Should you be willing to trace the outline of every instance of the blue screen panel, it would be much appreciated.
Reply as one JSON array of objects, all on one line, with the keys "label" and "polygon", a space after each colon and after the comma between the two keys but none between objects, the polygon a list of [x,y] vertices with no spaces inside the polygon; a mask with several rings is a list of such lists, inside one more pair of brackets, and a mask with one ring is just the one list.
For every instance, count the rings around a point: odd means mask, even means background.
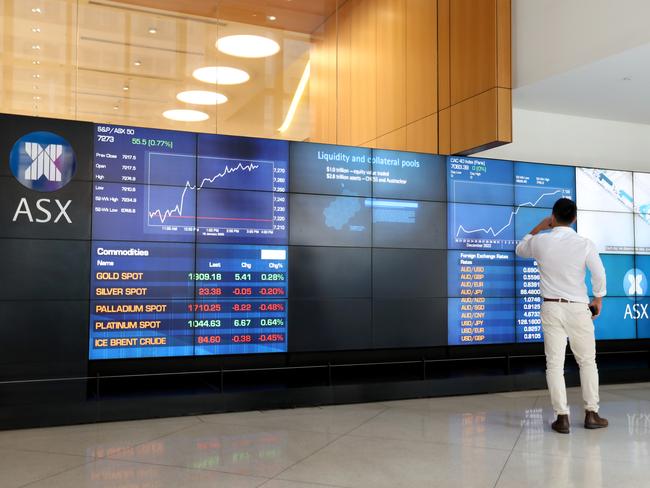
[{"label": "blue screen panel", "polygon": [[446,201],[446,177],[445,172],[446,160],[445,156],[374,149],[372,153],[373,168],[373,184],[372,193],[374,197],[434,201]]},{"label": "blue screen panel", "polygon": [[289,143],[285,141],[264,139],[247,138],[219,135],[198,134],[198,148],[197,185],[199,189],[211,188],[250,190],[274,192],[288,192],[288,159]]},{"label": "blue screen panel", "polygon": [[[516,307],[516,320],[517,342],[539,342],[543,340],[540,312],[541,306],[540,277],[537,262],[533,259],[517,258],[515,269],[515,285],[517,298]],[[515,217],[515,236],[518,242],[528,233],[543,219],[550,215],[550,210],[545,208],[535,208],[522,206],[517,208],[517,213]]]},{"label": "blue screen panel", "polygon": [[514,297],[514,254],[507,252],[461,251],[448,251],[448,295],[454,297]]},{"label": "blue screen panel", "polygon": [[544,219],[551,216],[551,213],[550,209],[519,207],[515,209],[516,214],[514,219],[515,225],[515,239],[519,241]]},{"label": "blue screen panel", "polygon": [[192,355],[194,351],[193,331],[190,326],[194,317],[191,301],[171,300],[112,300],[91,300],[89,359],[113,359],[182,356]]},{"label": "blue screen panel", "polygon": [[[635,255],[635,269],[634,273],[630,273],[624,277],[624,281],[628,297],[632,287],[635,288],[636,294],[638,296],[650,296],[650,288],[648,278],[650,275],[650,256],[646,255]],[[636,276],[629,276],[633,274]]]},{"label": "blue screen panel", "polygon": [[513,185],[514,179],[513,165],[512,161],[491,160],[453,156],[449,156],[447,162],[447,181],[448,201],[456,202],[509,205],[514,205],[514,189]]},{"label": "blue screen panel", "polygon": [[434,249],[444,249],[446,245],[445,235],[446,229],[446,207],[445,203],[420,201],[375,199],[365,199],[364,203],[366,207],[371,207],[373,220],[372,235],[373,246],[380,247]]},{"label": "blue screen panel", "polygon": [[528,259],[516,258],[515,271],[515,283],[517,299],[516,304],[516,314],[517,342],[539,342],[543,339],[541,324],[541,308],[542,300],[540,288],[540,276],[536,260]]},{"label": "blue screen panel", "polygon": [[532,296],[522,296],[516,299],[516,339],[518,343],[539,342],[543,342],[543,334],[541,318],[541,306],[542,300],[540,296]]},{"label": "blue screen panel", "polygon": [[286,244],[288,239],[288,215],[287,194],[283,193],[203,188],[198,194],[196,221],[199,242],[229,243]]},{"label": "blue screen panel", "polygon": [[179,186],[194,185],[196,177],[196,134],[185,132],[107,125],[95,125],[94,159],[93,164],[94,182],[113,182],[126,184],[169,185]]},{"label": "blue screen panel", "polygon": [[183,187],[151,185],[132,185],[128,184],[95,182],[93,186],[93,214],[92,237],[98,240],[168,241],[193,242],[195,238],[195,192]]},{"label": "blue screen panel", "polygon": [[191,299],[194,295],[194,285],[189,276],[194,267],[194,245],[187,243],[121,242],[93,241],[92,247],[91,278],[91,299],[113,299],[117,298],[140,299]]},{"label": "blue screen panel", "polygon": [[603,300],[603,308],[599,317],[594,320],[596,340],[626,339],[632,339],[636,338],[636,323],[637,315],[635,311],[635,301],[633,298],[611,297],[605,297]]},{"label": "blue screen panel", "polygon": [[[287,350],[288,252],[287,247],[263,246],[233,246],[198,244],[196,252],[196,318],[195,355],[202,355],[283,352]],[[210,322],[218,320],[218,326],[211,327]]]},{"label": "blue screen panel", "polygon": [[[644,274],[641,278],[641,282],[637,282],[633,255],[615,255],[601,254],[600,257],[606,270],[607,290],[607,297],[624,297],[629,296],[634,297],[638,287],[642,287],[647,291],[647,278],[643,282]],[[593,295],[591,280],[591,273],[587,269],[586,278],[586,282],[589,296]]]},{"label": "blue screen panel", "polygon": [[551,208],[559,198],[569,198],[575,201],[575,168],[568,166],[560,166],[518,162],[514,162],[515,191],[515,205],[524,207]]},{"label": "blue screen panel", "polygon": [[92,247],[91,277],[90,359],[153,357],[188,355],[193,353],[192,329],[188,325],[193,317],[190,305],[194,295],[194,283],[192,276],[194,265],[194,244],[176,243],[94,241]]},{"label": "blue screen panel", "polygon": [[363,148],[296,142],[291,142],[290,147],[290,155],[291,191],[298,193],[310,193],[334,195],[361,196],[371,196],[372,192],[372,150],[368,148]]},{"label": "blue screen panel", "polygon": [[488,205],[456,204],[448,204],[448,248],[455,249],[514,250],[515,246],[515,213],[512,207]]},{"label": "blue screen panel", "polygon": [[372,206],[365,203],[370,199],[355,197],[296,194],[291,194],[291,229],[290,242],[294,245],[333,246],[371,247]]},{"label": "blue screen panel", "polygon": [[513,298],[462,297],[464,298],[448,298],[448,345],[456,345],[510,343],[515,342],[515,304]]},{"label": "blue screen panel", "polygon": [[643,338],[647,339],[650,338],[650,297],[637,297],[636,302],[631,311],[633,316],[637,319],[637,338]]}]

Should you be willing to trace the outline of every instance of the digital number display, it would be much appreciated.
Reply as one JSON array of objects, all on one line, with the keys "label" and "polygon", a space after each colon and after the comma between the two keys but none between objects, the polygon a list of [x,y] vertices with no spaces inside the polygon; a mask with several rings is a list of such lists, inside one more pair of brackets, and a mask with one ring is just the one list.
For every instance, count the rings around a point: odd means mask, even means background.
[{"label": "digital number display", "polygon": [[91,282],[90,359],[101,359],[280,352],[287,350],[288,258],[286,244],[288,237],[288,142],[102,125],[96,125],[95,132]]},{"label": "digital number display", "polygon": [[514,169],[511,161],[489,160],[451,156],[448,158],[447,179],[448,202],[455,202],[506,205],[512,206],[514,202],[514,192],[513,181]]},{"label": "digital number display", "polygon": [[[91,359],[275,352],[286,351],[287,312],[287,249],[282,247],[241,246],[200,244],[195,251],[192,244],[146,243],[119,243],[107,241],[93,243],[90,355]],[[246,341],[241,340],[243,335],[251,336]]]},{"label": "digital number display", "polygon": [[[303,308],[305,299],[321,304],[329,300],[366,299],[377,315],[364,325],[372,338],[337,337],[336,350],[344,344],[417,345],[419,329],[422,341],[432,344],[444,342],[445,331],[448,345],[471,345],[542,341],[540,273],[536,261],[515,256],[516,244],[540,221],[549,215],[557,198],[575,199],[578,205],[577,231],[594,241],[603,256],[608,278],[607,310],[595,321],[598,339],[627,338],[650,328],[644,318],[650,265],[643,260],[650,251],[650,176],[628,172],[454,156],[447,157],[387,150],[100,125],[96,126],[94,140],[90,358],[98,359],[281,352],[288,350],[288,299]],[[395,317],[398,304],[417,304],[422,310],[413,316],[407,341],[398,341],[388,318]],[[300,272],[289,270],[289,243],[294,247]],[[294,296],[289,298],[288,274],[296,276]],[[314,350],[308,334],[300,330],[300,340]],[[388,264],[376,261],[383,256],[402,260]],[[313,337],[329,337],[331,331],[317,331]],[[382,283],[394,277],[410,283]],[[309,326],[300,312],[301,328]],[[589,275],[584,289],[591,293]],[[618,319],[625,327],[613,327]]]},{"label": "digital number display", "polygon": [[[501,253],[477,251],[449,251],[448,274],[448,292],[450,296],[459,298],[450,298],[448,315],[450,344],[483,343],[493,343],[508,339],[504,325],[507,317],[514,318],[514,301],[508,298],[514,296],[514,255],[510,253]],[[504,297],[503,301],[492,297]],[[510,329],[515,333],[511,323]]]}]

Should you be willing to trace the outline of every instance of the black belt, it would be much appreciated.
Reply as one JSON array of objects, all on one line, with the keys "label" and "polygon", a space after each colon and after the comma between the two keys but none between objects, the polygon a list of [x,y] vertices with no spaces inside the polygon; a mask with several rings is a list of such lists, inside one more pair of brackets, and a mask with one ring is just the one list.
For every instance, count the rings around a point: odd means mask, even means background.
[{"label": "black belt", "polygon": [[550,302],[569,303],[581,303],[583,302],[572,301],[562,298],[543,298],[543,301]]}]

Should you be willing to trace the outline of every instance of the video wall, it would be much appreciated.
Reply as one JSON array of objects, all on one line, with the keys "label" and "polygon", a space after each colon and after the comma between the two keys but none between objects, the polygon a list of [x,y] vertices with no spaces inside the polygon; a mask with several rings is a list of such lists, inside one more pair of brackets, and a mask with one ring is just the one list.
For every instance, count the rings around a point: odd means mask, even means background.
[{"label": "video wall", "polygon": [[577,231],[595,241],[607,270],[608,294],[595,327],[597,339],[650,338],[648,275],[650,271],[650,174],[293,142],[4,116],[0,144],[11,162],[0,171],[2,265],[9,278],[0,284],[0,309],[17,335],[34,334],[40,323],[55,323],[62,343],[51,351],[66,351],[65,328],[84,327],[87,357],[92,360],[107,359],[326,351],[542,342],[539,277],[535,261],[516,257],[515,244],[549,212],[558,197],[575,198],[579,209]]}]

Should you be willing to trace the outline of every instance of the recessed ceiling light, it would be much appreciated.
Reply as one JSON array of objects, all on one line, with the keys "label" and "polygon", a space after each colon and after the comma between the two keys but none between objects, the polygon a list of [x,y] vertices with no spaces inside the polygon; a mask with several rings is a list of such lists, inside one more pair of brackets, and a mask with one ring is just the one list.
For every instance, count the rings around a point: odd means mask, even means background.
[{"label": "recessed ceiling light", "polygon": [[196,69],[193,73],[193,77],[198,80],[208,83],[222,85],[232,85],[244,83],[250,79],[250,75],[246,71],[235,68],[223,66],[210,66]]},{"label": "recessed ceiling light", "polygon": [[134,64],[134,66],[138,67],[142,65],[141,61],[139,60],[135,60],[133,64]]},{"label": "recessed ceiling light", "polygon": [[155,27],[151,27],[148,29],[148,33],[153,35],[157,33],[157,29]]},{"label": "recessed ceiling light", "polygon": [[40,45],[36,44],[35,44],[31,46],[32,50],[39,50],[41,49]]},{"label": "recessed ceiling light", "polygon": [[36,65],[40,65],[40,61],[38,60],[34,60],[33,59],[32,64]]},{"label": "recessed ceiling light", "polygon": [[118,110],[119,108],[119,106],[118,105],[114,105],[113,108],[114,110]]},{"label": "recessed ceiling light", "polygon": [[174,109],[163,112],[163,116],[168,119],[177,121],[190,122],[198,122],[206,120],[209,118],[209,115],[203,112],[195,110],[181,109]]},{"label": "recessed ceiling light", "polygon": [[42,12],[41,8],[33,8],[31,9],[32,13],[38,14],[42,13]]},{"label": "recessed ceiling light", "polygon": [[33,99],[35,100],[39,100],[42,98],[39,96],[33,96]]},{"label": "recessed ceiling light", "polygon": [[40,74],[33,74],[32,77],[36,79],[39,79],[40,78]]},{"label": "recessed ceiling light", "polygon": [[216,48],[223,53],[234,56],[248,58],[258,58],[267,57],[276,54],[280,49],[279,44],[273,40],[267,37],[252,35],[233,35],[220,38],[216,41]]},{"label": "recessed ceiling light", "polygon": [[267,19],[270,21],[274,21],[278,18],[277,17],[273,15],[269,15],[268,17],[267,15]]},{"label": "recessed ceiling light", "polygon": [[204,105],[215,105],[222,104],[228,101],[228,98],[224,95],[220,93],[201,90],[191,90],[189,91],[185,91],[178,93],[176,98],[180,101],[191,104]]},{"label": "recessed ceiling light", "polygon": [[42,30],[38,27],[34,27],[31,29],[33,33],[40,33],[41,31]]},{"label": "recessed ceiling light", "polygon": [[128,91],[130,87],[126,84],[125,84],[122,89],[124,90],[122,91]]}]

